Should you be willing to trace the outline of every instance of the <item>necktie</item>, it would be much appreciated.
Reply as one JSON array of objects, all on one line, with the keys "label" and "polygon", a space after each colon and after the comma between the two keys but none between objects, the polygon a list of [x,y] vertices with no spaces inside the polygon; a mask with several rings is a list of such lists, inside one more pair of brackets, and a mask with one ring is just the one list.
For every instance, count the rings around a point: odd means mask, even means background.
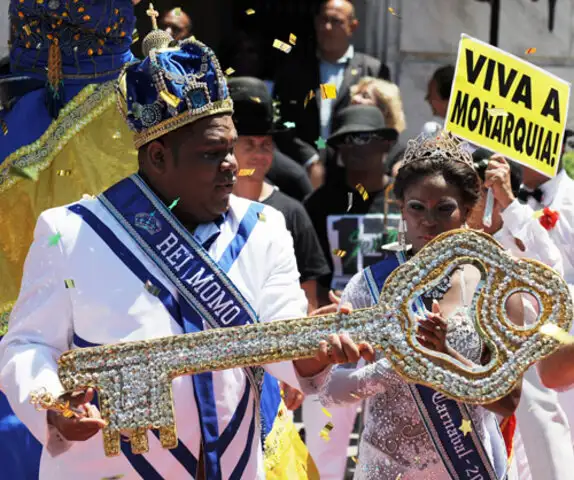
[{"label": "necktie", "polygon": [[543,195],[543,191],[539,188],[537,188],[533,191],[528,190],[524,188],[521,188],[518,194],[518,198],[521,202],[526,203],[530,197],[535,199],[538,203],[542,203]]}]

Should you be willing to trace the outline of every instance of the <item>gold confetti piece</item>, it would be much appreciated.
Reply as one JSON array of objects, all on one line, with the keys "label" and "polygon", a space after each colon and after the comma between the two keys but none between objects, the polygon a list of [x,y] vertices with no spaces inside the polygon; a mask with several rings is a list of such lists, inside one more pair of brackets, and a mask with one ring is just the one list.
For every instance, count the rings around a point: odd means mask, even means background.
[{"label": "gold confetti piece", "polygon": [[22,168],[12,165],[9,170],[10,173],[16,176],[26,179],[37,181],[39,175],[38,171],[30,167],[24,167]]},{"label": "gold confetti piece", "polygon": [[70,279],[66,279],[65,281],[64,279],[65,287],[69,289],[70,288],[75,288],[75,284],[74,280]]},{"label": "gold confetti piece", "polygon": [[252,15],[256,13],[254,9],[250,8],[251,9],[247,9],[245,13],[248,15]]},{"label": "gold confetti piece", "polygon": [[152,295],[156,297],[158,297],[161,291],[162,290],[158,287],[152,284],[150,280],[147,280],[144,287],[146,291],[147,291]]},{"label": "gold confetti piece", "polygon": [[336,85],[332,84],[321,84],[321,91],[322,99],[335,99],[337,95],[337,92]]},{"label": "gold confetti piece", "polygon": [[508,116],[508,112],[501,108],[491,108],[486,111],[492,116]]},{"label": "gold confetti piece", "polygon": [[58,231],[57,233],[53,235],[49,238],[49,243],[48,241],[49,246],[54,246],[58,244],[61,238],[61,235]]},{"label": "gold confetti piece", "polygon": [[29,25],[25,25],[24,24],[23,29],[27,35],[31,35],[31,29]]},{"label": "gold confetti piece", "polygon": [[462,422],[461,427],[460,425],[459,429],[464,435],[466,438],[466,435],[472,432],[472,426],[471,421],[467,419],[463,419]]},{"label": "gold confetti piece", "polygon": [[72,174],[72,170],[68,170],[70,169],[66,170],[58,170],[57,173],[58,176],[70,176]]},{"label": "gold confetti piece", "polygon": [[320,432],[320,435],[323,440],[328,441],[330,440],[329,432],[333,430],[334,426],[332,422],[328,422],[323,428]]},{"label": "gold confetti piece", "polygon": [[368,193],[361,183],[360,185],[360,183],[356,185],[356,189],[362,197],[364,201],[367,201],[369,197]]},{"label": "gold confetti piece", "polygon": [[4,119],[0,119],[1,126],[2,130],[4,136],[8,134],[8,126],[5,120]]},{"label": "gold confetti piece", "polygon": [[132,44],[133,44],[139,41],[139,33],[136,28],[133,32],[132,35]]},{"label": "gold confetti piece", "polygon": [[242,177],[245,176],[251,176],[254,174],[255,170],[256,169],[240,169],[238,173],[238,176]]},{"label": "gold confetti piece", "polygon": [[261,103],[261,101],[260,97],[250,97],[251,100],[256,103]]},{"label": "gold confetti piece", "polygon": [[538,219],[540,219],[544,214],[544,210],[538,210],[533,213],[533,218]]},{"label": "gold confetti piece", "polygon": [[280,40],[276,39],[275,39],[273,43],[273,47],[287,54],[292,50],[292,46]]},{"label": "gold confetti piece", "polygon": [[266,222],[266,216],[261,212],[259,212],[257,216],[258,216],[258,220],[263,221],[261,222]]},{"label": "gold confetti piece", "polygon": [[528,48],[525,52],[525,54],[535,54],[537,50],[535,47],[530,47],[532,48]]},{"label": "gold confetti piece", "polygon": [[359,396],[353,392],[349,393],[350,396],[356,399],[360,399],[360,396]]},{"label": "gold confetti piece", "polygon": [[179,202],[180,200],[179,196],[178,198],[174,200],[168,208],[170,209],[168,210],[173,210],[173,208],[175,208]]},{"label": "gold confetti piece", "polygon": [[293,45],[296,45],[297,39],[296,35],[295,35],[292,33],[290,33],[289,38],[289,43]]},{"label": "gold confetti piece", "polygon": [[162,90],[159,95],[160,97],[165,103],[174,108],[177,108],[181,102],[181,100],[176,96],[166,90]]},{"label": "gold confetti piece", "polygon": [[563,344],[574,344],[574,337],[564,330],[553,324],[547,324],[540,327],[539,331],[544,334],[558,341]]},{"label": "gold confetti piece", "polygon": [[402,476],[402,475],[403,474],[399,473],[395,480],[400,480]]},{"label": "gold confetti piece", "polygon": [[400,16],[393,7],[389,7],[388,10],[390,13],[398,18],[400,18]]},{"label": "gold confetti piece", "polygon": [[304,108],[307,106],[308,102],[314,98],[315,97],[315,93],[314,90],[310,90],[306,97],[304,101]]},{"label": "gold confetti piece", "polygon": [[332,418],[332,415],[327,409],[323,407],[322,410],[322,411],[327,417]]},{"label": "gold confetti piece", "polygon": [[351,458],[354,463],[357,464],[358,462],[358,461],[357,457],[353,456]]},{"label": "gold confetti piece", "polygon": [[178,17],[181,16],[182,12],[182,9],[180,7],[176,7],[174,10],[174,15]]},{"label": "gold confetti piece", "polygon": [[358,73],[359,73],[357,69],[355,69],[355,68],[351,70],[351,74],[354,76],[358,75]]},{"label": "gold confetti piece", "polygon": [[347,253],[345,250],[339,249],[334,249],[333,252],[334,255],[340,258],[341,258],[345,257]]},{"label": "gold confetti piece", "polygon": [[225,70],[225,74],[228,76],[231,76],[234,72],[235,74],[235,70],[231,67],[230,67]]}]

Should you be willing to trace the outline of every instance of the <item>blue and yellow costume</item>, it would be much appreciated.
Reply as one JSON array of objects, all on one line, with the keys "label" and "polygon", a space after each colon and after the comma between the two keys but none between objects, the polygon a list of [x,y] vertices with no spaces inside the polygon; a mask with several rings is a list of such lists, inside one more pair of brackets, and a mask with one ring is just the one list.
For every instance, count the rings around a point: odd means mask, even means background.
[{"label": "blue and yellow costume", "polygon": [[[131,0],[90,1],[86,0],[11,0],[9,10],[11,29],[11,75],[0,79],[0,339],[7,327],[8,314],[19,291],[25,256],[32,241],[34,227],[39,214],[46,209],[75,201],[85,193],[96,194],[137,169],[136,153],[133,147],[132,137],[116,107],[115,82],[123,66],[134,59],[130,49],[135,21]],[[16,480],[37,479],[41,446],[13,414],[4,396],[0,391],[0,460],[3,469],[1,477]]]}]

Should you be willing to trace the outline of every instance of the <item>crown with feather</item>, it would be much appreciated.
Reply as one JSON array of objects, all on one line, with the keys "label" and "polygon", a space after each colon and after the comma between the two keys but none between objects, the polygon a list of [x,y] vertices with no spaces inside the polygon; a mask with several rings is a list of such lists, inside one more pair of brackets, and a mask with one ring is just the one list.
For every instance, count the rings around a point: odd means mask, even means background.
[{"label": "crown with feather", "polygon": [[168,33],[157,28],[157,14],[151,3],[147,13],[151,18],[153,29],[142,42],[144,60],[127,65],[120,76],[118,83],[118,96],[119,108],[130,128],[135,132],[134,139],[135,147],[138,148],[172,131],[206,117],[224,113],[233,114],[233,103],[229,94],[225,78],[217,58],[211,49],[193,37],[177,42]]},{"label": "crown with feather", "polygon": [[462,142],[448,132],[442,131],[432,135],[424,134],[419,135],[416,139],[412,139],[408,141],[401,165],[401,168],[412,163],[429,159],[440,159],[446,162],[453,161],[463,163],[474,170],[474,165],[471,154],[466,147],[468,144]]}]

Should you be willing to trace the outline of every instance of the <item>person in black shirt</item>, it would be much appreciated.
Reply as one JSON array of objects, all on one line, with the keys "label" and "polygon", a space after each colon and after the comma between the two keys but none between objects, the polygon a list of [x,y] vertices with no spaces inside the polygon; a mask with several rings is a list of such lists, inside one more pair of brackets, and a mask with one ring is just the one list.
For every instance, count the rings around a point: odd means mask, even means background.
[{"label": "person in black shirt", "polygon": [[334,132],[327,141],[340,157],[345,167],[344,177],[328,182],[306,199],[305,206],[314,225],[324,252],[329,260],[333,273],[320,279],[321,303],[325,303],[326,293],[330,288],[337,291],[343,290],[346,284],[355,273],[381,259],[383,245],[395,241],[400,216],[398,206],[392,202],[392,185],[385,162],[387,154],[399,136],[396,130],[386,127],[383,115],[377,107],[368,105],[352,105],[338,112],[334,119]]},{"label": "person in black shirt", "polygon": [[301,202],[313,191],[313,187],[305,169],[294,160],[280,151],[276,148],[274,148],[272,165],[268,172],[266,177],[269,182],[278,187],[281,192]]},{"label": "person in black shirt", "polygon": [[228,81],[229,92],[234,102],[234,113],[233,117],[239,137],[234,151],[240,171],[234,192],[236,195],[270,205],[283,213],[287,227],[293,236],[295,253],[300,274],[300,281],[309,302],[309,312],[318,308],[317,292],[317,278],[329,274],[329,268],[311,222],[302,204],[273,187],[265,178],[273,160],[274,147],[272,135],[279,129],[273,124],[273,109],[271,97],[263,81],[249,77],[235,77]]}]

